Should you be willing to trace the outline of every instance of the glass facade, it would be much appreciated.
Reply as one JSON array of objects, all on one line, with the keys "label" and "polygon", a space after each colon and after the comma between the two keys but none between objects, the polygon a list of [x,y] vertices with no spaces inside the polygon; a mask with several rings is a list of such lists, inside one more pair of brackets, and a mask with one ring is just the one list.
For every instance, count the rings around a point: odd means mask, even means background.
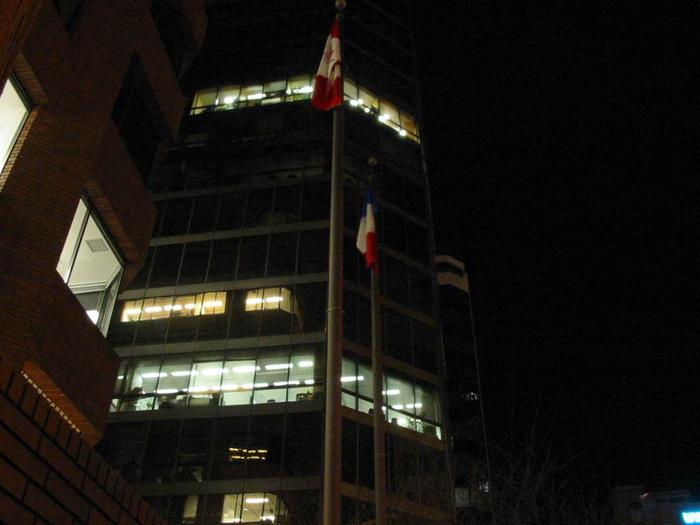
[{"label": "glass facade", "polygon": [[109,239],[100,223],[99,218],[89,207],[85,200],[80,200],[59,259],[56,270],[78,299],[89,317],[99,328],[103,334],[107,333],[109,321],[116,298],[123,269],[123,261]]},{"label": "glass facade", "polygon": [[17,82],[11,78],[5,83],[0,100],[0,169],[3,168],[29,111],[28,105],[19,87]]},{"label": "glass facade", "polygon": [[[108,428],[100,449],[173,524],[266,523],[315,524],[320,522],[324,412],[330,177],[330,119],[307,105],[319,52],[315,45],[309,63],[291,59],[281,68],[264,61],[272,56],[248,46],[263,12],[250,13],[249,3],[235,1],[210,4],[210,24],[226,26],[233,8],[248,36],[227,49],[238,57],[227,79],[202,79],[181,129],[181,141],[149,181],[159,212],[144,268],[120,295],[112,317],[110,340],[121,361]],[[344,252],[344,320],[342,435],[343,524],[359,525],[372,519],[372,386],[369,273],[354,245],[363,201],[371,174],[380,208],[378,221],[382,277],[380,309],[384,329],[383,396],[386,423],[388,490],[391,500],[416,523],[443,523],[449,506],[448,447],[438,326],[435,317],[430,220],[414,107],[401,93],[399,105],[386,85],[358,74],[357,82],[346,81]],[[282,53],[299,48],[299,41],[284,33],[275,47]],[[329,18],[320,10],[304,11],[304,21],[319,16],[325,35]],[[277,13],[285,2],[270,1],[255,8]],[[372,170],[366,160],[371,154],[381,160]],[[284,23],[292,33],[304,24]],[[265,24],[266,39],[276,31]]]}]

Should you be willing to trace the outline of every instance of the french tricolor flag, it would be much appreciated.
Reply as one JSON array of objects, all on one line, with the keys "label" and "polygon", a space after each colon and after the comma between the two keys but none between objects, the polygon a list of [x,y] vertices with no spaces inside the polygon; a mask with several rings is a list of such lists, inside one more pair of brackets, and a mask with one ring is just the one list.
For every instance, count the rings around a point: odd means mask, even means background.
[{"label": "french tricolor flag", "polygon": [[341,68],[340,25],[337,17],[333,23],[325,45],[324,52],[317,72],[311,102],[312,107],[321,110],[329,110],[335,107],[343,104],[343,82]]},{"label": "french tricolor flag", "polygon": [[358,232],[356,246],[363,255],[365,259],[367,267],[372,269],[376,274],[379,271],[375,216],[377,209],[376,201],[371,188],[368,188]]}]

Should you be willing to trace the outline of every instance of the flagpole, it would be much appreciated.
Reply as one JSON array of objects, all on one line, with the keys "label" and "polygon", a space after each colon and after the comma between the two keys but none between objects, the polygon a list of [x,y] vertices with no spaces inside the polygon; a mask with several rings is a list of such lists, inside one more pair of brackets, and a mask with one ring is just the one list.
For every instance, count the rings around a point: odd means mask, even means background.
[{"label": "flagpole", "polygon": [[[383,391],[383,365],[382,352],[383,344],[380,301],[379,302],[380,289],[379,274],[374,267],[371,271],[371,315],[372,347],[371,351],[373,380],[373,434],[374,456],[374,484],[375,512],[375,525],[387,525],[386,490],[385,417],[383,411],[384,400]],[[377,163],[376,157],[372,156],[368,159],[371,171]],[[370,188],[372,185],[374,175],[370,173]]]},{"label": "flagpole", "polygon": [[[341,394],[340,379],[342,368],[343,330],[343,172],[342,164],[344,135],[344,115],[343,103],[333,109],[332,161],[331,166],[331,199],[329,245],[328,290],[326,373],[324,444],[322,519],[323,525],[339,525],[341,505],[341,424]],[[340,21],[345,4],[344,0],[336,0],[336,19]]]}]

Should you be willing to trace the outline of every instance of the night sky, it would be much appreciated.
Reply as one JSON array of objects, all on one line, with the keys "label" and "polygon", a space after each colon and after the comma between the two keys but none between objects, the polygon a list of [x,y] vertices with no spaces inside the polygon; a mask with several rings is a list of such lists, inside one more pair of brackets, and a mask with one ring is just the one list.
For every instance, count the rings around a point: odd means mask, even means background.
[{"label": "night sky", "polygon": [[698,163],[698,67],[693,56],[691,13],[675,12],[659,1],[641,11],[634,2],[560,2],[534,3],[474,0],[424,4],[420,39],[425,123],[438,251],[463,259],[470,273],[490,432],[497,441],[515,415],[529,414],[539,405],[544,418],[554,421],[559,437],[575,451],[584,451],[581,462],[605,484],[644,483],[697,489],[700,484],[699,306]]}]

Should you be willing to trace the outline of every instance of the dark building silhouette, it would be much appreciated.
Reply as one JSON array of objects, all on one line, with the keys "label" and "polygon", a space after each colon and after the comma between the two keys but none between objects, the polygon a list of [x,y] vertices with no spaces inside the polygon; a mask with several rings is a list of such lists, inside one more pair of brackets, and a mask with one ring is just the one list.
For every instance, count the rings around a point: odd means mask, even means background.
[{"label": "dark building silhouette", "polygon": [[[119,294],[108,336],[121,360],[108,428],[99,448],[172,524],[269,523],[318,524],[321,501],[325,335],[328,252],[331,115],[309,108],[313,80],[334,11],[331,1],[245,2],[221,0],[207,3],[209,26],[204,50],[186,77],[192,98],[179,143],[148,182],[159,210],[149,252],[141,273]],[[359,216],[371,173],[381,209],[378,216],[382,279],[381,310],[383,323],[388,485],[390,523],[413,524],[447,523],[451,519],[453,494],[449,471],[448,429],[444,414],[444,363],[437,321],[431,221],[417,118],[417,87],[409,5],[402,1],[383,2],[355,1],[346,9],[342,39],[345,73],[345,149],[344,344],[342,382],[342,524],[373,523],[372,372],[370,357],[369,274],[354,245]],[[372,168],[367,158],[379,160]]]},{"label": "dark building silhouette", "polygon": [[488,523],[490,513],[487,454],[483,423],[482,394],[478,371],[479,361],[475,340],[469,282],[464,263],[448,255],[437,255],[435,259],[440,298],[441,319],[443,331],[443,341],[446,358],[449,416],[453,447],[456,511],[459,523]]},{"label": "dark building silhouette", "polygon": [[[176,137],[185,103],[177,78],[202,45],[206,22],[203,5],[195,1],[172,2],[167,5],[178,31],[167,31],[160,17],[166,2],[114,2],[110,0],[3,0],[0,4],[0,364],[0,522],[13,524],[46,523],[163,523],[93,448],[104,431],[119,361],[104,337],[119,288],[128,286],[144,263],[156,211],[144,181]],[[166,52],[175,45],[181,52],[175,56]]]}]

